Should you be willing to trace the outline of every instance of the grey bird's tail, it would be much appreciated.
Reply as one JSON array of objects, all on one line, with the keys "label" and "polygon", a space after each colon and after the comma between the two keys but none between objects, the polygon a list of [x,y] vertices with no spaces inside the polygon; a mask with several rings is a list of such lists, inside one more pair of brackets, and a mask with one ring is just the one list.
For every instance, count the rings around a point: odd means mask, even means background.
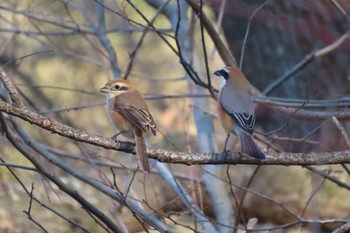
[{"label": "grey bird's tail", "polygon": [[252,135],[251,135],[246,132],[242,131],[240,131],[238,135],[240,139],[241,145],[241,149],[242,153],[247,154],[255,158],[260,160],[264,160],[266,158],[264,154],[258,146],[252,137]]},{"label": "grey bird's tail", "polygon": [[139,135],[135,134],[136,153],[137,154],[140,166],[142,167],[145,172],[149,173],[150,171],[150,167],[146,150],[145,141],[143,136],[142,133]]}]

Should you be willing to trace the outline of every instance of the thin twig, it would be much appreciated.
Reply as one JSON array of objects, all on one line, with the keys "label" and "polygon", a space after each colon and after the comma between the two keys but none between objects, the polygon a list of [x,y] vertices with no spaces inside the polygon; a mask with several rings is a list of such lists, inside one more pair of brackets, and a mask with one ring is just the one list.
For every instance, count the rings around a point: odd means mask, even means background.
[{"label": "thin twig", "polygon": [[[237,63],[235,59],[229,50],[221,39],[214,26],[209,19],[203,12],[201,16],[203,24],[212,40],[218,52],[225,64],[225,65],[230,66],[237,67]],[[186,0],[188,3],[198,15],[200,11],[200,7],[196,0]]]},{"label": "thin twig", "polygon": [[325,173],[320,170],[316,168],[311,166],[307,166],[306,168],[314,173],[319,175],[325,178],[326,179],[331,181],[336,184],[340,187],[344,188],[348,190],[350,190],[350,185],[349,185],[346,183],[341,181],[337,178],[326,173]]},{"label": "thin twig", "polygon": [[[324,176],[322,180],[320,183],[312,192],[304,207],[300,216],[303,217],[304,217],[306,211],[308,207],[315,195],[319,192],[326,180],[326,179]],[[327,175],[331,172],[329,171],[328,170]]]},{"label": "thin twig", "polygon": [[29,220],[33,222],[36,225],[44,232],[48,233],[48,231],[38,222],[32,217],[31,213],[32,207],[33,195],[34,187],[34,183],[32,183],[31,191],[29,193],[29,197],[30,197],[28,209],[27,211],[23,211],[27,216]]},{"label": "thin twig", "polygon": [[111,69],[113,73],[114,78],[118,78],[121,76],[117,58],[117,55],[115,50],[107,36],[105,32],[106,26],[105,19],[105,15],[103,3],[104,0],[100,0],[98,3],[97,0],[95,5],[96,9],[96,13],[98,22],[98,27],[94,28],[96,35],[98,38],[101,44],[105,49],[107,52],[109,56],[109,60]]},{"label": "thin twig", "polygon": [[[229,171],[229,165],[227,165],[226,168],[226,175],[228,179],[228,183],[230,187],[230,191],[235,203],[239,216],[239,217],[243,223],[243,225],[246,232],[247,230],[247,223],[245,218],[243,214],[242,207],[238,201],[238,200],[233,190],[232,185],[233,184],[231,178]],[[236,218],[235,225],[238,225],[238,215],[234,218]]]},{"label": "thin twig", "polygon": [[346,19],[346,20],[350,22],[350,16],[344,9],[337,1],[338,0],[330,0],[331,2],[337,9]]},{"label": "thin twig", "polygon": [[208,58],[206,46],[204,33],[203,18],[202,20],[203,12],[203,0],[200,0],[200,9],[199,13],[201,38],[202,50],[203,50],[205,67],[207,79],[208,85],[208,89],[212,97],[215,99],[216,97],[215,93],[213,91],[211,81],[211,75],[209,69]]},{"label": "thin twig", "polygon": [[[247,191],[250,187],[251,184],[258,173],[258,172],[261,167],[262,166],[256,166],[247,183],[245,186],[245,189],[247,190],[243,190],[243,193],[238,206],[239,209],[244,207],[243,206],[243,205],[245,198],[246,197],[248,192]],[[236,222],[235,220],[236,228],[238,225],[237,216],[236,218]],[[231,186],[232,188],[232,185]],[[248,226],[248,223],[247,224]],[[248,229],[247,230],[248,232]]]},{"label": "thin twig", "polygon": [[262,92],[265,96],[269,94],[283,83],[309,64],[317,58],[318,58],[327,54],[333,51],[342,45],[346,40],[350,38],[350,30],[343,35],[335,41],[329,45],[328,45],[323,48],[314,51],[306,55],[305,58],[290,69],[283,75],[274,81]]},{"label": "thin twig", "polygon": [[[90,233],[90,231],[83,227],[79,225],[70,219],[66,217],[62,214],[60,213],[56,210],[50,207],[42,202],[34,196],[32,195],[33,200],[35,201],[44,208],[50,211],[61,218],[69,223],[85,232]],[[12,167],[7,166],[8,170],[17,181],[23,189],[27,194],[28,195],[30,195],[30,192],[16,174],[11,168]],[[0,161],[4,164],[6,164],[4,160],[0,159]],[[0,116],[1,119],[3,117],[1,116]],[[3,121],[3,119],[0,120]]]},{"label": "thin twig", "polygon": [[347,108],[350,104],[350,98],[348,97],[342,97],[335,99],[313,100],[315,99],[297,99],[274,97],[258,96],[260,97],[253,97],[253,101],[257,103],[269,106],[294,107],[293,108],[301,107],[299,106],[303,104],[303,108],[327,108],[332,107]]},{"label": "thin twig", "polygon": [[267,0],[256,9],[254,11],[250,17],[249,18],[249,19],[246,31],[243,42],[241,50],[240,62],[239,63],[239,67],[242,71],[243,67],[244,55],[246,44],[250,30],[251,24],[254,17],[263,7],[267,5],[268,1],[269,0]]},{"label": "thin twig", "polygon": [[332,121],[336,127],[339,131],[342,137],[344,142],[346,143],[348,151],[349,149],[350,151],[350,141],[345,129],[334,115],[332,118]]},{"label": "thin twig", "polygon": [[[127,67],[124,75],[124,79],[127,79],[129,75],[130,74],[138,51],[142,44],[144,40],[144,39],[149,31],[150,30],[144,30],[137,44],[134,49],[130,54],[130,56],[129,54],[130,60]],[[157,19],[159,15],[163,10],[169,3],[169,0],[168,0],[164,2],[162,6],[157,9],[157,11],[151,20],[150,19],[151,24],[147,25],[149,26],[153,25],[153,22]]]},{"label": "thin twig", "polygon": [[10,163],[6,163],[0,160],[1,162],[0,161],[0,166],[4,166],[10,168],[15,168],[25,170],[38,172],[38,170],[36,168],[22,165],[14,164]]}]

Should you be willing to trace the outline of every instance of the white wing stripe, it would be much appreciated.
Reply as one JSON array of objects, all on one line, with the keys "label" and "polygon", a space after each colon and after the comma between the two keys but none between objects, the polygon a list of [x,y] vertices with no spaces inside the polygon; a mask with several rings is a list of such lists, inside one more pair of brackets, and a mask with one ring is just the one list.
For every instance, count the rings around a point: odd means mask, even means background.
[{"label": "white wing stripe", "polygon": [[254,127],[255,123],[255,117],[253,115],[249,115],[244,113],[234,113],[234,116],[239,123],[245,130],[252,131]]}]

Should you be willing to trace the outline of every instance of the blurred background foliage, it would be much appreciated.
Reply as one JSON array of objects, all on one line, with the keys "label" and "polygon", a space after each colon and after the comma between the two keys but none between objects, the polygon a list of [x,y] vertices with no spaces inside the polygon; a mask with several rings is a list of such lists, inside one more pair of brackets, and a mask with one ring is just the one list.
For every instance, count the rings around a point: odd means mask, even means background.
[{"label": "blurred background foliage", "polygon": [[[94,33],[89,19],[96,24],[95,2],[83,0],[66,1],[62,0],[31,0],[25,1],[5,0],[0,3],[0,63],[15,83],[27,105],[34,110],[76,128],[107,137],[114,135],[116,131],[108,120],[104,105],[105,98],[97,92],[108,80],[113,78],[107,53]],[[224,37],[235,57],[239,61],[247,25],[252,14],[262,4],[267,3],[252,20],[244,54],[243,71],[251,82],[262,91],[272,82],[304,58],[307,54],[332,42],[349,30],[350,22],[328,1],[308,1],[208,0],[204,9],[214,23],[220,15],[220,6],[225,2],[222,24]],[[185,79],[185,72],[180,63],[179,58],[154,31],[150,29],[137,52],[129,78],[146,98],[152,97],[147,101],[160,131],[157,136],[148,138],[152,148],[158,148],[194,152],[198,151],[196,134],[198,126],[194,124],[192,112],[195,107],[192,98],[164,98],[163,95],[182,95],[195,94],[194,83]],[[304,168],[294,167],[267,167],[260,169],[248,188],[267,196],[298,214],[317,219],[350,218],[349,190],[341,188]],[[338,98],[349,94],[349,64],[350,44],[348,42],[328,55],[318,59],[303,69],[273,92],[271,96],[304,99],[325,99]],[[105,150],[58,136],[22,121],[18,120],[23,128],[34,138],[88,175],[97,179],[106,176],[112,179],[110,168],[82,161],[86,159],[112,163],[118,167],[118,182],[126,188],[130,177],[122,167],[136,168],[137,163],[134,157],[120,152]],[[123,75],[130,61],[130,57],[142,35],[144,28],[134,22],[147,25],[127,1],[105,0],[105,11],[107,36],[116,52],[118,65]],[[38,228],[21,212],[27,208],[30,199],[6,168],[0,166],[0,232],[37,232]],[[35,193],[39,198],[71,219],[94,232],[102,230],[78,204],[35,172],[17,169],[16,174],[27,187],[35,183]],[[131,186],[134,195],[141,200],[146,198],[152,208],[162,207],[166,203],[173,202],[160,209],[164,212],[180,211],[183,207],[168,185],[155,174],[147,181],[139,174]],[[43,162],[101,209],[113,216],[119,213],[131,233],[142,229],[131,213],[87,185],[75,180],[48,162]],[[245,198],[242,210],[247,219],[257,216],[260,223],[270,227],[291,222],[294,218],[269,201],[250,193]],[[346,150],[345,144],[336,128],[331,123],[327,123],[309,137],[325,147],[300,143],[273,141],[283,150],[293,152]],[[171,167],[197,199],[209,216],[213,216],[211,205],[213,204],[198,186],[203,169],[172,164]],[[36,221],[40,222],[51,232],[76,232],[80,231],[48,211],[35,204],[32,211]],[[192,28],[188,33],[193,35],[193,66],[206,81],[199,26],[194,14],[189,10],[188,14]],[[257,115],[258,131],[268,132],[276,129],[287,122],[288,118],[259,105]],[[273,136],[301,138],[323,122],[298,119],[291,119],[286,127]],[[0,157],[9,163],[31,166],[29,162],[1,136]],[[217,120],[214,100],[208,96],[206,109],[200,109],[203,113],[212,115],[215,125],[215,138],[221,151],[226,135]],[[232,183],[245,186],[256,168],[255,166],[231,166],[229,172],[233,178]],[[176,47],[170,21],[160,13],[153,25]],[[223,64],[208,36],[205,35],[209,57],[210,72],[220,68]],[[323,171],[349,185],[349,176],[340,165],[318,167]],[[132,1],[150,21],[157,11],[146,1]],[[305,225],[305,232],[327,232],[337,225]],[[347,0],[337,0],[339,4],[349,13],[350,5]],[[177,220],[191,223],[191,217],[182,220],[179,213]],[[219,89],[219,80],[213,79],[213,85]],[[237,197],[241,197],[243,192],[235,189]],[[348,130],[349,122],[342,122]],[[299,230],[299,225],[289,231]],[[220,174],[226,181],[228,176]]]}]

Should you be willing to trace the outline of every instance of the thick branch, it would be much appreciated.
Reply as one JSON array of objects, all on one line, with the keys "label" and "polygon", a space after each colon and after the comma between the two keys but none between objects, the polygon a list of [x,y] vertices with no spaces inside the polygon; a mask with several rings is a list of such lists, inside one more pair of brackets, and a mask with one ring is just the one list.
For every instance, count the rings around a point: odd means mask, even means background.
[{"label": "thick branch", "polygon": [[[127,206],[133,213],[135,213],[145,221],[157,229],[163,232],[175,232],[170,228],[142,208],[136,203],[128,198],[124,197],[121,193],[102,183],[82,173],[70,164],[53,154],[51,152],[31,138],[17,123],[10,118],[10,120],[15,129],[26,144],[40,154],[52,164],[57,166],[65,171],[69,174],[75,177],[83,182],[88,184],[111,198],[115,200],[123,205]],[[57,184],[61,189],[69,195],[76,199],[80,195],[74,190],[72,194],[68,189],[66,190],[57,183],[55,182],[62,182],[49,172],[45,173],[45,169],[37,160],[34,154],[26,151],[28,150],[22,150],[18,147],[17,149],[31,161],[39,171],[42,174],[53,182]],[[92,208],[90,208],[90,212],[99,217],[107,225],[115,232],[122,232],[117,229],[113,230],[114,227],[112,222],[109,222],[108,219],[103,220],[105,216],[100,216],[99,212],[100,211],[94,212]],[[14,146],[22,145],[21,140],[16,141],[9,132],[6,136],[12,142]],[[7,125],[3,120],[0,124]],[[87,202],[84,202],[84,208]],[[0,113],[0,120],[2,119]]]},{"label": "thick branch", "polygon": [[[241,158],[240,153],[209,153],[197,154],[156,149],[157,150],[148,150],[148,156],[162,162],[173,163],[177,163],[189,165],[202,164],[249,164],[272,165],[302,165],[300,166],[311,165],[338,164],[350,163],[350,151],[342,152],[320,153],[311,152],[311,153],[296,154],[284,152],[280,153],[266,153],[268,159],[261,161],[245,156]],[[13,104],[7,103],[0,99],[0,111],[20,118],[30,123],[52,132],[74,140],[84,142],[105,148],[131,153],[135,153],[133,144],[126,142],[115,142],[114,140],[91,134],[71,127],[27,109],[21,102],[16,89],[11,81],[0,67],[0,77],[6,89],[9,91]]]},{"label": "thick branch", "polygon": [[[331,164],[350,163],[350,151],[323,153],[317,153],[313,152],[307,153],[290,153],[286,152],[278,153],[266,152],[267,158],[268,159],[261,161],[246,156],[242,156],[238,153],[228,153],[224,154],[216,153],[191,153],[171,151],[161,149],[149,150],[148,149],[149,157],[162,162],[184,164],[188,165],[205,164],[250,164],[273,165],[299,165],[303,166],[308,165],[320,165]],[[124,142],[115,142],[114,140],[91,134],[71,127],[39,114],[23,107],[16,107],[0,100],[0,111],[13,115],[40,127],[68,138],[79,141],[102,147],[107,149],[111,149],[130,153],[134,153],[134,146],[132,143]]]},{"label": "thick branch", "polygon": [[150,157],[162,162],[178,163],[187,165],[204,164],[248,164],[271,165],[283,165],[285,166],[296,165],[300,166],[313,165],[338,164],[343,163],[350,163],[350,152],[346,151],[321,153],[312,152],[306,153],[294,153],[284,152],[278,153],[270,152],[266,152],[266,160],[257,160],[251,157],[243,156],[239,153],[203,153],[205,154],[195,153],[176,152],[157,149],[159,150],[148,150]]},{"label": "thick branch", "polygon": [[215,28],[211,22],[203,12],[201,12],[200,6],[197,1],[193,0],[187,0],[188,3],[192,8],[197,15],[200,15],[203,24],[211,38],[217,50],[225,64],[224,65],[237,67],[237,63],[235,59],[229,50],[221,39]]}]

